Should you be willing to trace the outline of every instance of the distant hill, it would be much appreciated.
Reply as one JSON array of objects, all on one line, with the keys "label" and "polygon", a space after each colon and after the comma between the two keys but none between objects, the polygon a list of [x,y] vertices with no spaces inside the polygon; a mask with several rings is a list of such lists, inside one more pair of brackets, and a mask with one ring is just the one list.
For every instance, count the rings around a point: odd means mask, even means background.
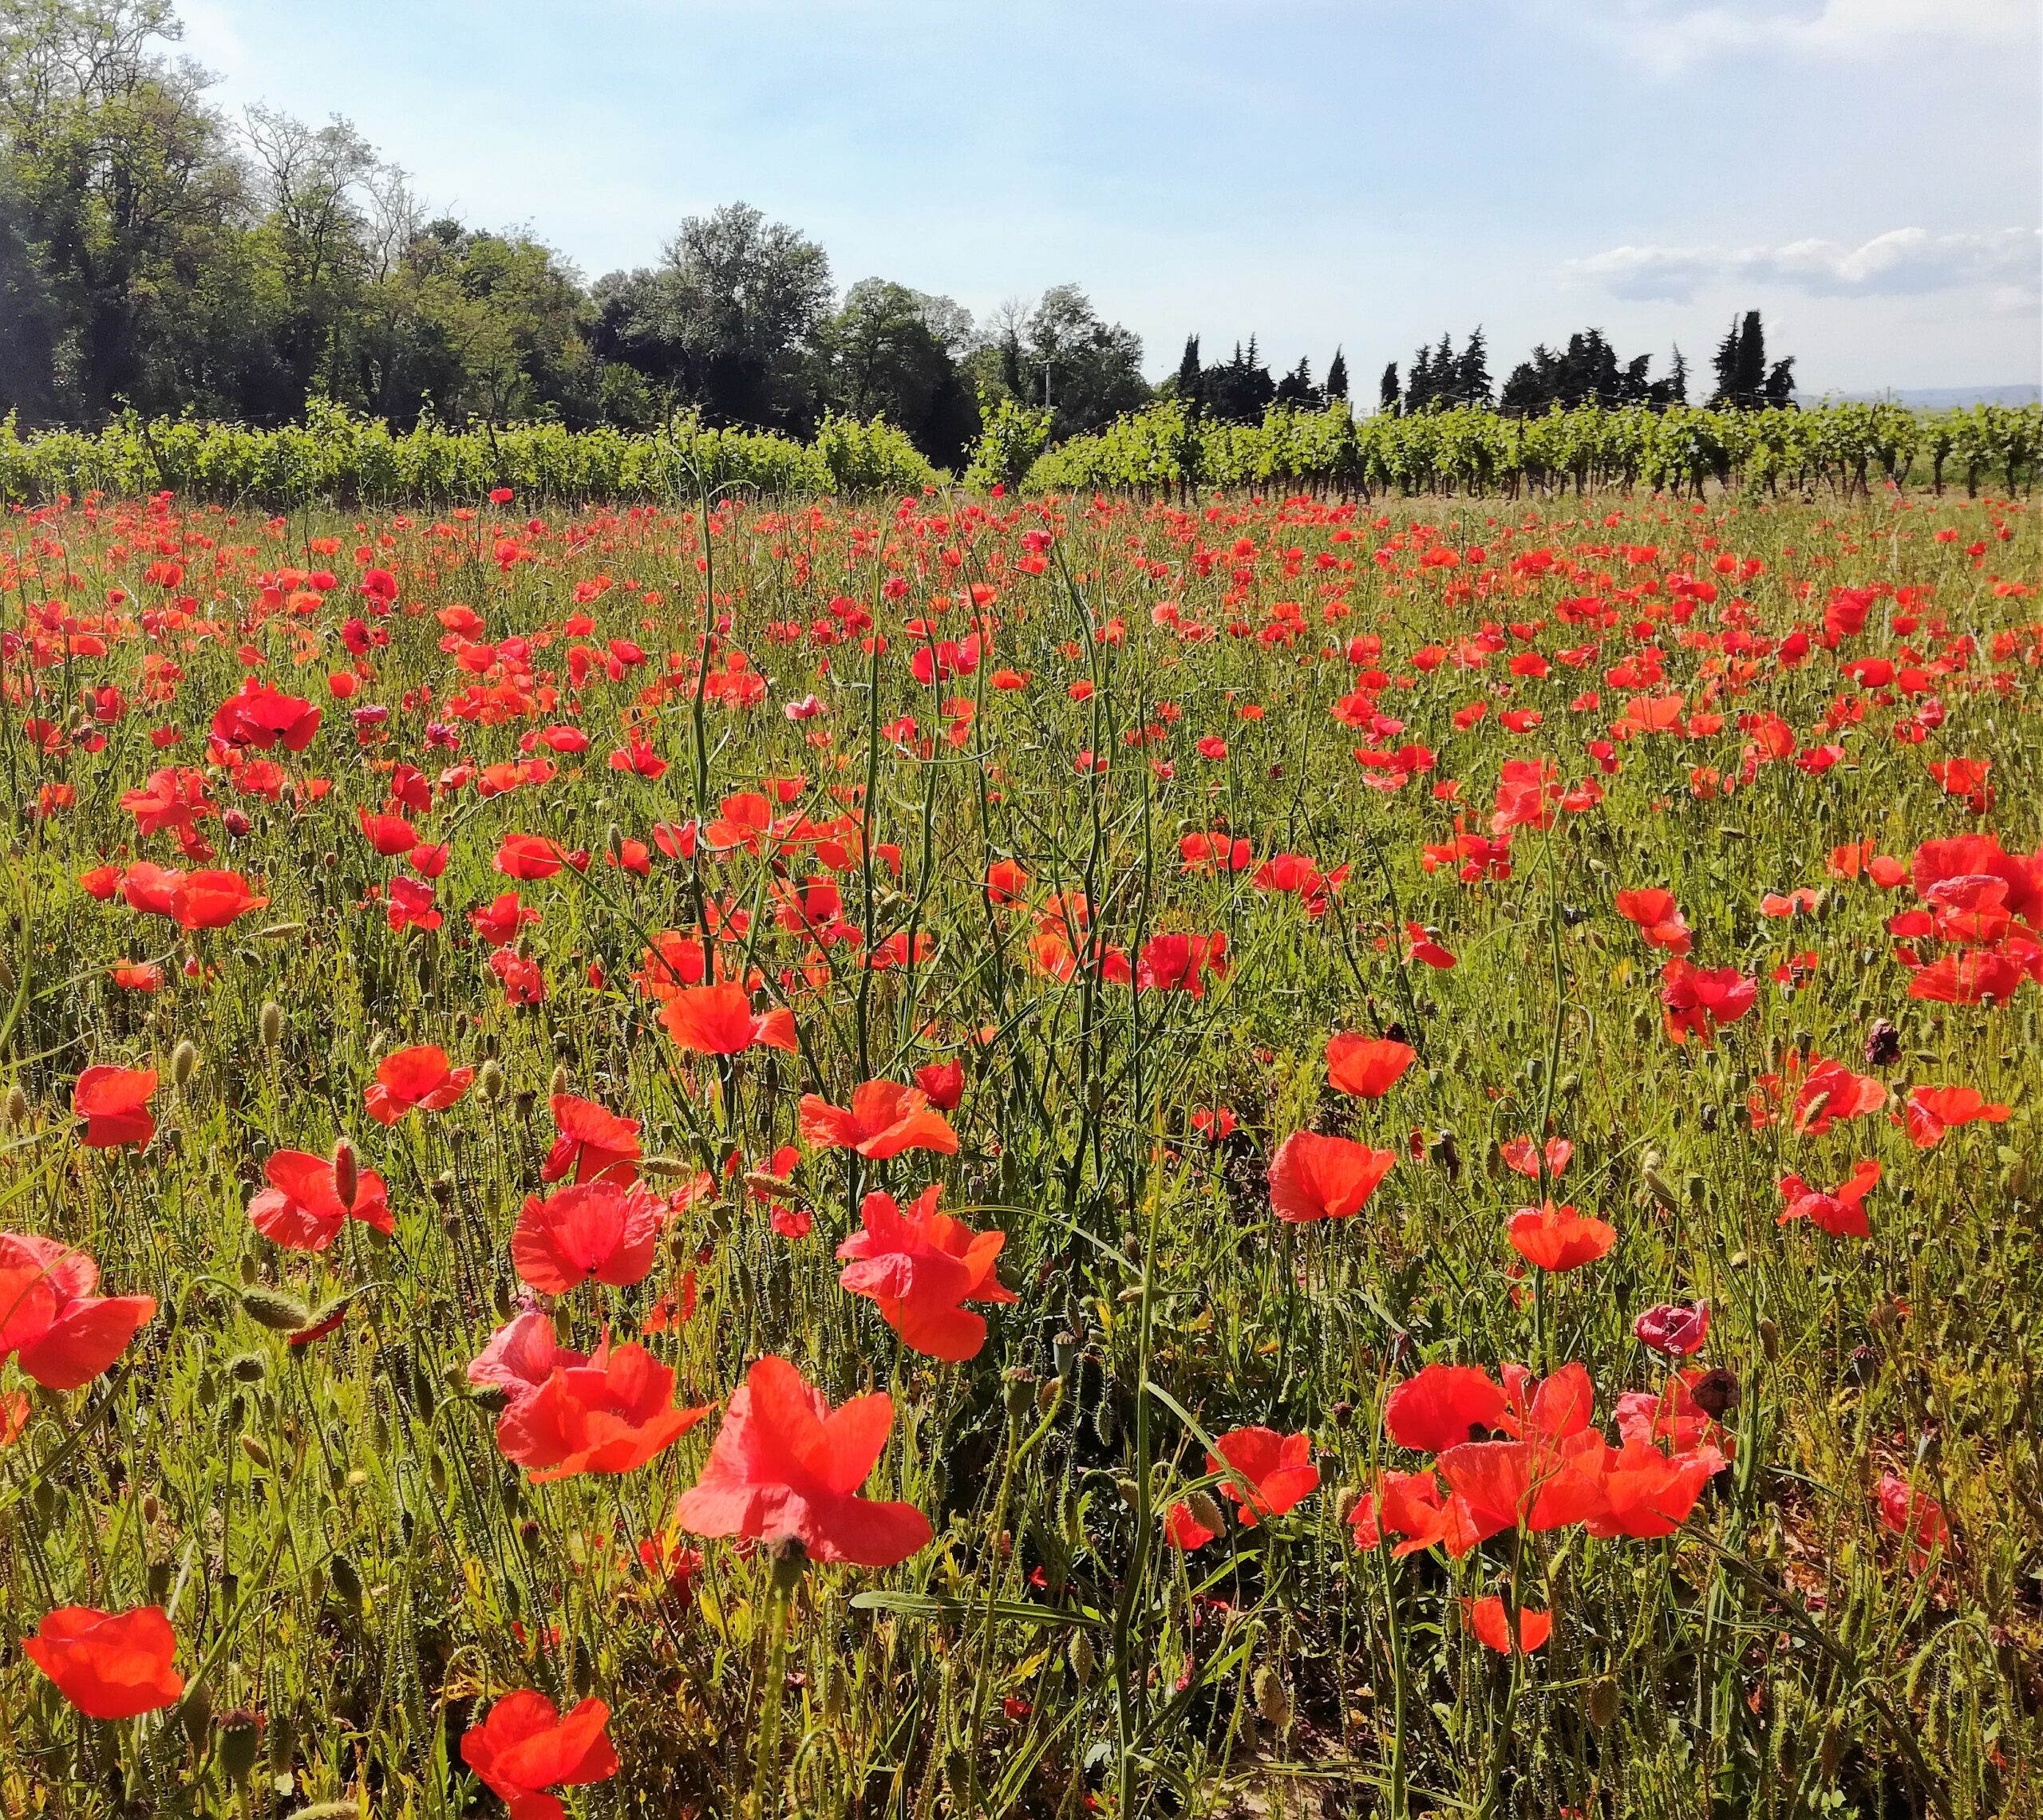
[{"label": "distant hill", "polygon": [[1838,401],[1893,402],[1913,409],[1934,410],[1966,408],[1978,403],[2016,405],[2043,401],[2043,387],[2034,384],[1887,389],[1884,391],[1826,394]]}]

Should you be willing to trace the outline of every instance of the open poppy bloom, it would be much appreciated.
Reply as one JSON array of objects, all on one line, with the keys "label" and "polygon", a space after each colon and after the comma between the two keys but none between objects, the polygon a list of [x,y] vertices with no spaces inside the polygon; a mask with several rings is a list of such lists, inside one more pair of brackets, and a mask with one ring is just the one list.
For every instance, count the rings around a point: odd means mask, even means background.
[{"label": "open poppy bloom", "polygon": [[1881,1178],[1881,1165],[1875,1159],[1862,1159],[1856,1164],[1851,1177],[1832,1193],[1812,1190],[1799,1175],[1785,1176],[1779,1185],[1785,1205],[1776,1223],[1781,1225],[1807,1218],[1834,1236],[1869,1237],[1870,1230],[1863,1202]]},{"label": "open poppy bloom", "polygon": [[172,1705],[183,1695],[184,1681],[173,1665],[176,1639],[164,1609],[152,1605],[113,1614],[93,1607],[73,1605],[53,1610],[44,1617],[36,1634],[22,1640],[22,1650],[77,1711],[96,1720],[126,1719]]},{"label": "open poppy bloom", "polygon": [[638,1470],[703,1419],[709,1407],[678,1408],[671,1402],[675,1374],[634,1341],[614,1348],[602,1347],[585,1363],[555,1363],[544,1384],[513,1400],[498,1420],[497,1442],[505,1457],[526,1467],[535,1483],[584,1473],[620,1474]]},{"label": "open poppy bloom", "polygon": [[500,1390],[512,1401],[544,1388],[556,1367],[580,1366],[587,1363],[587,1356],[559,1347],[551,1317],[530,1305],[493,1333],[484,1351],[465,1368],[468,1381],[479,1388]]},{"label": "open poppy bloom", "polygon": [[677,1046],[688,1052],[714,1056],[734,1056],[757,1045],[796,1053],[799,1046],[792,1011],[780,1005],[756,1017],[752,1011],[749,996],[741,984],[725,983],[666,989],[659,1021]]},{"label": "open poppy bloom", "polygon": [[[1437,1463],[1439,1471],[1465,1512],[1477,1540],[1518,1527],[1540,1532],[1584,1522],[1603,1507],[1602,1474],[1610,1449],[1601,1433],[1587,1428],[1559,1440],[1541,1435],[1532,1439],[1465,1443],[1444,1451]],[[1448,1539],[1450,1554],[1456,1551],[1455,1539]]]},{"label": "open poppy bloom", "polygon": [[1551,1612],[1539,1612],[1521,1607],[1517,1613],[1515,1627],[1502,1598],[1493,1595],[1461,1601],[1463,1617],[1471,1632],[1484,1647],[1502,1654],[1528,1653],[1539,1648],[1551,1636],[1553,1622]]},{"label": "open poppy bloom", "polygon": [[1930,1550],[1949,1545],[1950,1530],[1943,1508],[1935,1498],[1912,1489],[1906,1480],[1890,1471],[1883,1475],[1875,1490],[1875,1499],[1882,1525],[1911,1542],[1911,1566],[1919,1573],[1927,1565]]},{"label": "open poppy bloom", "polygon": [[1619,914],[1636,926],[1649,946],[1662,949],[1678,956],[1689,953],[1693,939],[1671,892],[1658,887],[1620,891],[1616,894],[1615,906]]},{"label": "open poppy bloom", "polygon": [[154,1070],[135,1070],[99,1064],[83,1070],[75,1084],[72,1103],[73,1113],[88,1122],[81,1141],[88,1147],[105,1148],[130,1145],[144,1147],[155,1133],[155,1121],[145,1107],[158,1084],[159,1076]]},{"label": "open poppy bloom", "polygon": [[1599,1218],[1580,1214],[1572,1205],[1557,1206],[1549,1199],[1539,1208],[1519,1208],[1508,1222],[1508,1234],[1512,1246],[1530,1263],[1548,1272],[1563,1273],[1601,1258],[1612,1249],[1617,1235],[1614,1226]]},{"label": "open poppy bloom", "polygon": [[1648,1540],[1671,1534],[1685,1522],[1709,1481],[1725,1467],[1724,1455],[1706,1446],[1677,1454],[1673,1459],[1646,1441],[1627,1436],[1621,1447],[1610,1452],[1603,1463],[1601,1507],[1587,1514],[1583,1519],[1589,1534],[1606,1539],[1620,1536]]},{"label": "open poppy bloom", "polygon": [[963,1062],[955,1058],[942,1061],[921,1065],[915,1070],[915,1084],[927,1096],[931,1105],[943,1113],[954,1111],[962,1102],[965,1084]]},{"label": "open poppy bloom", "polygon": [[870,1500],[858,1494],[883,1450],[893,1416],[893,1402],[883,1393],[854,1398],[832,1412],[825,1396],[784,1360],[769,1355],[754,1362],[743,1385],[733,1394],[700,1479],[678,1502],[675,1515],[681,1526],[699,1535],[744,1537],[758,1542],[793,1538],[813,1559],[879,1567],[895,1565],[927,1545],[934,1532],[927,1518],[911,1503]]},{"label": "open poppy bloom", "polygon": [[1857,1076],[1840,1062],[1815,1055],[1804,1060],[1798,1052],[1790,1051],[1784,1059],[1782,1071],[1759,1076],[1748,1099],[1753,1128],[1763,1128],[1776,1117],[1792,1092],[1792,1128],[1797,1135],[1820,1136],[1828,1134],[1836,1120],[1867,1115],[1880,1111],[1888,1103],[1888,1088],[1875,1077]]},{"label": "open poppy bloom", "polygon": [[1531,1137],[1521,1135],[1500,1144],[1500,1155],[1508,1169],[1536,1182],[1540,1177],[1543,1161],[1548,1177],[1557,1179],[1564,1175],[1574,1153],[1572,1142],[1563,1137],[1548,1138],[1543,1147],[1535,1147]]},{"label": "open poppy bloom", "polygon": [[641,1154],[638,1137],[639,1122],[611,1112],[589,1100],[565,1094],[552,1096],[550,1104],[559,1134],[541,1168],[542,1181],[558,1181],[572,1171],[574,1182],[579,1185],[602,1176],[627,1185],[635,1178],[635,1164]]},{"label": "open poppy bloom", "polygon": [[1142,948],[1136,974],[1136,985],[1140,990],[1182,990],[1195,999],[1203,996],[1205,975],[1224,981],[1229,970],[1227,957],[1227,941],[1225,931],[1215,931],[1208,936],[1172,933],[1155,937]]},{"label": "open poppy bloom", "polygon": [[1487,1373],[1475,1367],[1432,1363],[1392,1389],[1385,1403],[1384,1423],[1387,1437],[1400,1446],[1434,1453],[1472,1440],[1485,1439],[1503,1427],[1508,1403],[1504,1391]]},{"label": "open poppy bloom", "polygon": [[1208,1473],[1228,1473],[1218,1482],[1220,1491],[1240,1507],[1240,1519],[1245,1526],[1255,1526],[1260,1518],[1286,1513],[1318,1488],[1320,1475],[1310,1461],[1311,1439],[1308,1432],[1285,1436],[1264,1426],[1239,1428],[1217,1438],[1218,1458],[1209,1453],[1206,1460]]},{"label": "open poppy bloom", "polygon": [[182,927],[192,931],[225,928],[243,916],[267,906],[269,898],[255,894],[239,872],[208,870],[182,874],[172,890],[168,914]]},{"label": "open poppy bloom", "polygon": [[1988,1103],[1977,1089],[1964,1085],[1938,1087],[1919,1086],[1911,1088],[1900,1115],[1912,1143],[1919,1148],[1934,1147],[1949,1130],[1975,1122],[2003,1124],[2012,1115],[2009,1105]]},{"label": "open poppy bloom", "polygon": [[155,1299],[143,1296],[105,1297],[94,1294],[99,1279],[98,1265],[89,1254],[43,1236],[0,1233],[0,1360],[14,1352],[23,1372],[45,1388],[68,1391],[82,1388],[109,1368],[156,1309]]},{"label": "open poppy bloom", "polygon": [[506,1802],[513,1820],[563,1820],[565,1809],[558,1799],[541,1791],[553,1786],[587,1785],[615,1775],[620,1763],[606,1731],[609,1709],[600,1699],[583,1699],[563,1718],[552,1702],[537,1692],[523,1691],[505,1696],[494,1704],[484,1721],[463,1734],[460,1747],[463,1760],[481,1781]]},{"label": "open poppy bloom", "polygon": [[1362,1209],[1395,1162],[1395,1151],[1376,1149],[1347,1139],[1300,1130],[1285,1140],[1274,1156],[1267,1175],[1272,1209],[1282,1220],[1300,1224],[1353,1215]]},{"label": "open poppy bloom", "polygon": [[963,1222],[936,1210],[941,1186],[932,1183],[903,1212],[891,1195],[875,1192],[865,1196],[860,1209],[864,1230],[849,1237],[837,1247],[837,1258],[847,1261],[840,1285],[874,1301],[883,1320],[912,1349],[947,1361],[961,1362],[977,1356],[987,1335],[985,1319],[960,1305],[967,1300],[1009,1304],[1019,1299],[1000,1283],[994,1268],[1006,1236],[999,1232],[975,1233]]},{"label": "open poppy bloom", "polygon": [[302,753],[318,730],[322,711],[306,700],[283,694],[251,676],[217,709],[211,722],[212,737],[229,747],[267,750],[279,744],[292,753]]},{"label": "open poppy bloom", "polygon": [[500,874],[520,882],[537,882],[555,876],[567,862],[568,856],[555,842],[545,836],[513,832],[505,834],[492,860],[493,868]]},{"label": "open poppy bloom", "polygon": [[266,1238],[286,1249],[316,1252],[325,1251],[351,1217],[387,1235],[394,1231],[394,1220],[388,1204],[386,1184],[374,1171],[362,1170],[355,1174],[351,1200],[343,1201],[333,1162],[309,1153],[284,1150],[272,1154],[263,1167],[268,1187],[252,1197],[247,1210],[251,1224]]},{"label": "open poppy bloom", "polygon": [[1386,1534],[1405,1538],[1392,1552],[1400,1558],[1440,1543],[1458,1558],[1474,1547],[1480,1538],[1460,1501],[1445,1497],[1432,1471],[1419,1472],[1385,1472],[1378,1474],[1373,1490],[1359,1499],[1349,1522],[1357,1549],[1375,1549]]},{"label": "open poppy bloom", "polygon": [[1731,967],[1708,969],[1699,968],[1677,956],[1663,969],[1662,994],[1666,1032],[1671,1040],[1680,1044],[1693,1035],[1707,1047],[1718,1027],[1741,1020],[1757,1001],[1758,983]]},{"label": "open poppy bloom", "polygon": [[927,1094],[921,1089],[883,1080],[870,1080],[855,1088],[850,1109],[840,1108],[812,1094],[803,1096],[799,1106],[799,1131],[804,1142],[821,1148],[848,1148],[868,1159],[883,1161],[910,1150],[924,1150],[945,1155],[956,1155],[959,1140],[946,1119],[931,1107]]},{"label": "open poppy bloom", "polygon": [[1355,1033],[1341,1032],[1331,1036],[1325,1051],[1329,1084],[1341,1093],[1370,1100],[1381,1097],[1405,1073],[1417,1057],[1417,1051],[1409,1044],[1393,1040],[1368,1038]]},{"label": "open poppy bloom", "polygon": [[563,1295],[591,1277],[615,1286],[628,1286],[643,1281],[651,1269],[666,1210],[664,1202],[637,1188],[607,1176],[563,1189],[543,1198],[528,1195],[512,1233],[512,1259],[520,1280],[543,1294]]},{"label": "open poppy bloom", "polygon": [[1594,1387],[1586,1367],[1578,1361],[1563,1366],[1545,1379],[1537,1379],[1523,1364],[1506,1364],[1502,1369],[1506,1407],[1502,1425],[1506,1433],[1517,1439],[1544,1436],[1558,1441],[1587,1431],[1594,1419]]},{"label": "open poppy bloom", "polygon": [[1729,1374],[1695,1368],[1672,1373],[1662,1392],[1628,1391],[1619,1396],[1614,1416],[1620,1438],[1668,1445],[1677,1455],[1707,1448],[1728,1459],[1735,1449],[1713,1409],[1721,1414],[1731,1406],[1725,1396],[1735,1397],[1735,1380]]},{"label": "open poppy bloom", "polygon": [[394,1125],[415,1107],[429,1111],[445,1110],[460,1102],[474,1079],[473,1067],[453,1068],[444,1050],[433,1045],[421,1045],[393,1053],[378,1066],[373,1083],[365,1091],[365,1106],[369,1115],[385,1126]]}]

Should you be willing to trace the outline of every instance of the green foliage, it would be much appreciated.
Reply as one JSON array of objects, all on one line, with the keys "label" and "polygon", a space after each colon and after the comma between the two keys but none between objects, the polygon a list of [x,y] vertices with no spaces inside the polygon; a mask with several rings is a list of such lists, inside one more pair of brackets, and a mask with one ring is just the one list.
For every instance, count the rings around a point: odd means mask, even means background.
[{"label": "green foliage", "polygon": [[1012,397],[1000,397],[982,405],[982,427],[965,477],[966,486],[984,491],[998,486],[1011,491],[1018,488],[1038,461],[1050,434],[1051,413],[1022,405]]}]

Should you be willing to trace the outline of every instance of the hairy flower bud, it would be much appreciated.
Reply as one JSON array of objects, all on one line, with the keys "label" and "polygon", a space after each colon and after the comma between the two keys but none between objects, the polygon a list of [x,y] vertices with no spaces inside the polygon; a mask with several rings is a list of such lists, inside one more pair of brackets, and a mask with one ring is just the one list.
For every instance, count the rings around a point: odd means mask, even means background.
[{"label": "hairy flower bud", "polygon": [[200,1057],[196,1047],[188,1038],[178,1042],[172,1056],[169,1070],[173,1086],[181,1088],[188,1083],[196,1069]]},{"label": "hairy flower bud", "polygon": [[273,1049],[280,1043],[283,1023],[283,1010],[275,1001],[266,1000],[261,1006],[259,1013],[259,1034],[263,1048]]}]

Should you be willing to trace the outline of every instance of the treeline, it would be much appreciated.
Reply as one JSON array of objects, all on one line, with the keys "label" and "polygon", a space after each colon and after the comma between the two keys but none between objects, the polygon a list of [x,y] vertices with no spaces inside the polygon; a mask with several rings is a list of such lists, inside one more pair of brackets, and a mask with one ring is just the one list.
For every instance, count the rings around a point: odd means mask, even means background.
[{"label": "treeline", "polygon": [[1172,398],[1120,419],[1102,432],[1051,446],[1040,420],[1014,411],[990,425],[974,468],[975,476],[1037,493],[1125,492],[1181,495],[1199,488],[1282,488],[1361,496],[1448,492],[1476,495],[1601,488],[1698,493],[1707,486],[1865,491],[1875,484],[2033,488],[2043,456],[2043,406],[1987,406],[1931,415],[1882,403],[1737,409],[1586,404],[1519,417],[1468,406],[1357,418],[1344,404],[1306,413],[1274,405],[1253,426],[1205,417]]},{"label": "treeline", "polygon": [[[1356,418],[1344,404],[1304,412],[1273,402],[1258,425],[1203,418],[1173,397],[1124,416],[1098,432],[1051,444],[1052,413],[1006,401],[992,410],[962,478],[973,491],[1185,496],[1198,488],[1276,488],[1357,497],[1448,492],[1474,495],[1619,488],[1697,494],[1707,486],[1863,492],[1878,484],[2033,489],[2043,456],[2043,406],[1985,406],[1932,416],[1885,404],[1740,411],[1590,405],[1523,419],[1471,408]],[[426,420],[403,432],[333,405],[314,403],[304,423],[267,429],[124,415],[98,430],[20,434],[11,420],[0,421],[0,501],[15,503],[172,491],[184,497],[277,510],[316,501],[442,507],[480,504],[494,488],[511,487],[521,506],[694,502],[705,489],[736,488],[757,495],[917,495],[944,480],[898,428],[830,416],[809,441],[680,417],[649,432],[550,424],[456,428]]]},{"label": "treeline", "polygon": [[421,423],[545,421],[646,432],[690,412],[712,428],[773,431],[808,440],[828,417],[887,418],[934,462],[959,467],[979,432],[982,398],[1049,402],[1059,436],[1086,432],[1148,401],[1139,337],[1100,318],[1081,290],[1064,285],[982,324],[954,302],[875,277],[837,291],[822,247],[741,203],[685,221],[655,264],[584,282],[557,251],[520,232],[488,232],[425,211],[408,180],[343,119],[315,126],[267,107],[231,118],[207,102],[207,73],[172,54],[180,27],[168,0],[5,0],[0,6],[0,409],[34,424],[100,425],[122,409],[279,425],[322,401],[389,421],[401,433]]}]

